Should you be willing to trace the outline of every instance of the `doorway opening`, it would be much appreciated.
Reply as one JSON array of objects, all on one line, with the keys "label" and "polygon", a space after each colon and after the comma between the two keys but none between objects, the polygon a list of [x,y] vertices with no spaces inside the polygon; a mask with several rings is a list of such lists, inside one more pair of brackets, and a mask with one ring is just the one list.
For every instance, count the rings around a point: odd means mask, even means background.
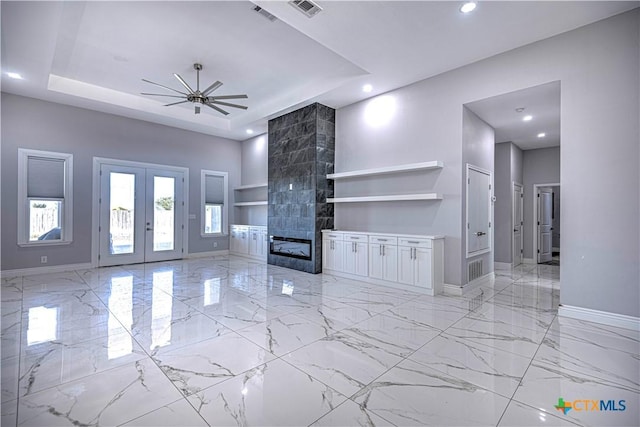
[{"label": "doorway opening", "polygon": [[535,202],[534,209],[534,253],[536,264],[560,266],[560,184],[554,183],[552,184],[538,184],[534,185]]}]

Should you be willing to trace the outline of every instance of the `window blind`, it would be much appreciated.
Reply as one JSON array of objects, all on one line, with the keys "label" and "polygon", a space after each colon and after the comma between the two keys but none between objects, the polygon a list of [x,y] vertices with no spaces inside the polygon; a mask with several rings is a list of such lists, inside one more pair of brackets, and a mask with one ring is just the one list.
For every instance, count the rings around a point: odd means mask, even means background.
[{"label": "window blind", "polygon": [[205,204],[224,204],[224,176],[206,175],[205,180]]},{"label": "window blind", "polygon": [[61,159],[34,157],[28,157],[27,164],[27,197],[32,198],[64,198],[65,182],[65,161]]}]

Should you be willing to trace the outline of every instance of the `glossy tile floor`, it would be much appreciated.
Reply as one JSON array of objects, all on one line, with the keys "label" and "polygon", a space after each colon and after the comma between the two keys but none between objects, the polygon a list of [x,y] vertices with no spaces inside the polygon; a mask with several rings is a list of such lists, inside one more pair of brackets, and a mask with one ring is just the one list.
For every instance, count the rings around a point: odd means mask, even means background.
[{"label": "glossy tile floor", "polygon": [[[559,294],[559,267],[526,265],[511,271],[498,271],[496,279],[462,297],[443,296],[431,297],[324,275],[311,275],[234,257],[221,257],[2,279],[2,426],[201,426],[252,425],[256,426],[453,425],[639,425],[639,338],[636,332],[557,317]],[[566,401],[593,399],[626,401],[625,411],[558,411],[555,407],[561,397]]]}]

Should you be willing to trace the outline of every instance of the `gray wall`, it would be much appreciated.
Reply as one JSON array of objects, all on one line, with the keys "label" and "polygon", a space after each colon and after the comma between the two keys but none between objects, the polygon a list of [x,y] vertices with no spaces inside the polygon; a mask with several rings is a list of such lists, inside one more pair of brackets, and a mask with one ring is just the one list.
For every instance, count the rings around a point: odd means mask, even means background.
[{"label": "gray wall", "polygon": [[[495,233],[492,231],[491,252],[466,258],[467,221],[464,216],[466,211],[466,163],[492,172],[492,180],[496,180],[493,175],[495,159],[495,133],[494,129],[468,108],[464,106],[462,123],[463,129],[463,136],[462,140],[463,150],[463,159],[462,164],[463,168],[462,199],[461,198],[463,216],[461,226],[462,246],[461,250],[462,268],[461,276],[463,285],[469,282],[467,277],[468,263],[482,258],[483,264],[483,274],[491,273],[494,269],[494,255],[493,251],[494,244],[493,239]],[[492,226],[496,223],[493,217],[490,220]],[[494,182],[492,182],[492,190],[494,187]],[[494,211],[492,207],[492,216]]]},{"label": "gray wall", "polygon": [[[201,238],[199,233],[200,217],[200,169],[209,169],[229,172],[229,183],[232,188],[240,183],[241,144],[230,140],[93,111],[2,93],[2,185],[2,252],[1,269],[6,270],[41,266],[40,255],[48,255],[48,266],[91,262],[92,216],[93,156],[185,167],[189,167],[189,213],[196,215],[196,220],[189,220],[189,253],[212,251],[214,241],[218,242],[217,250],[228,249],[228,238]],[[73,214],[74,240],[72,244],[46,248],[38,247],[21,248],[17,246],[17,148],[37,149],[70,153],[74,154],[74,199]],[[233,204],[233,191],[229,200]]]},{"label": "gray wall", "polygon": [[[267,184],[267,168],[268,136],[266,133],[246,140],[242,142],[242,157],[241,180],[241,185],[263,184]],[[235,215],[236,223],[241,224],[267,226],[267,206],[235,207]],[[235,194],[237,201],[267,200],[267,187],[263,188],[247,190],[240,192],[236,191]]]},{"label": "gray wall", "polygon": [[513,221],[512,215],[513,197],[513,182],[522,184],[523,180],[522,175],[522,165],[523,151],[517,146],[510,142],[496,144],[495,151],[495,175],[494,177],[496,201],[494,206],[495,236],[495,242],[494,253],[496,262],[507,263],[513,263],[512,255],[513,253],[512,247],[513,243],[512,239]]},{"label": "gray wall", "polygon": [[532,150],[525,150],[523,153],[523,173],[524,195],[524,222],[523,239],[524,258],[535,259],[533,251],[535,234],[534,228],[534,224],[536,217],[535,212],[536,204],[534,198],[534,184],[548,184],[559,183],[561,175],[560,152],[560,147],[547,148]]},{"label": "gray wall", "polygon": [[[635,10],[445,73],[386,94],[395,104],[394,112],[385,123],[368,123],[366,119],[372,100],[368,100],[337,110],[336,172],[429,160],[443,160],[446,167],[434,178],[427,178],[424,184],[445,195],[441,203],[387,204],[372,204],[355,207],[336,205],[336,227],[445,234],[445,279],[447,283],[461,283],[461,259],[462,105],[477,100],[555,81],[561,81],[562,151],[561,157],[563,256],[561,267],[562,286],[561,304],[569,305],[640,317],[640,270],[640,210],[639,139],[640,95],[639,10]],[[610,226],[594,229],[593,224],[608,217]],[[336,185],[336,193],[349,190],[348,183],[345,187]],[[389,221],[394,215],[402,220]]]}]

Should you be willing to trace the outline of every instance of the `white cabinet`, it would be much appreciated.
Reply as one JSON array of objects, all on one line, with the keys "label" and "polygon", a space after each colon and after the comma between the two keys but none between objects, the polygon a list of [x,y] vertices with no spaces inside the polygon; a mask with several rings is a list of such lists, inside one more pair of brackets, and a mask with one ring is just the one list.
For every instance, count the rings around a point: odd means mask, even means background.
[{"label": "white cabinet", "polygon": [[249,227],[249,255],[262,259],[266,259],[268,251],[268,242],[266,228],[264,227]]},{"label": "white cabinet", "polygon": [[369,238],[369,276],[378,279],[389,281],[397,281],[397,262],[398,250],[396,237],[371,235]]},{"label": "white cabinet", "polygon": [[363,276],[368,276],[368,236],[360,234],[344,234],[344,271],[347,273]]},{"label": "white cabinet", "polygon": [[432,259],[431,240],[425,239],[413,239],[401,238],[399,241],[399,269],[398,282],[418,286],[425,288],[433,288],[432,267]]},{"label": "white cabinet", "polygon": [[323,230],[323,272],[336,275],[361,280],[367,282],[397,287],[434,295],[443,292],[444,250],[444,236],[394,235],[385,233],[371,234],[364,232],[356,232]]},{"label": "white cabinet", "polygon": [[231,225],[230,247],[229,251],[234,254],[262,260],[267,259],[268,249],[268,244],[267,231],[266,227],[262,226]]},{"label": "white cabinet", "polygon": [[344,261],[344,235],[341,233],[323,233],[323,251],[322,255],[323,265],[323,269],[338,271],[343,271]]}]

